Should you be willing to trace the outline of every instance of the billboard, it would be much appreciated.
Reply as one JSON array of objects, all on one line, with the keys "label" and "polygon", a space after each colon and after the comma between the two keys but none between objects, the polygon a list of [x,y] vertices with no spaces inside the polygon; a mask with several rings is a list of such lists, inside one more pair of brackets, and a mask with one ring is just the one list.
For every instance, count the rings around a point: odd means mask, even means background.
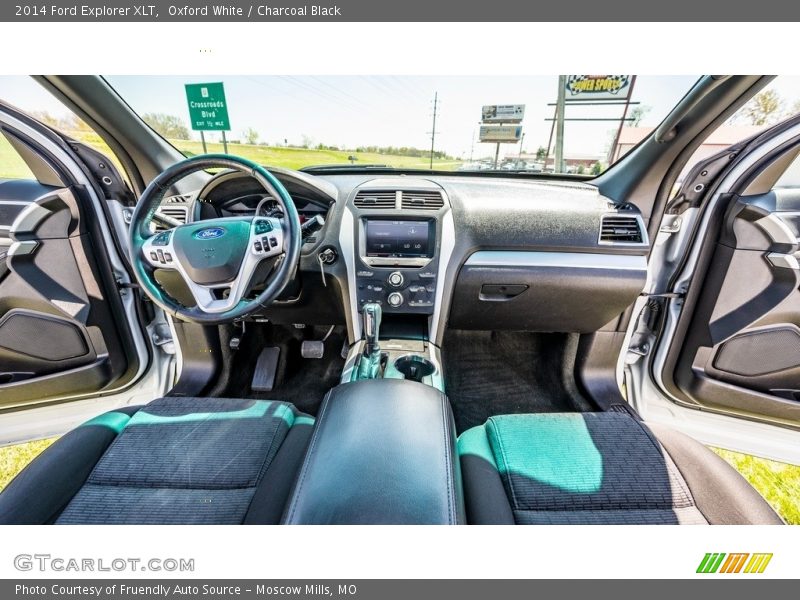
[{"label": "billboard", "polygon": [[631,91],[632,75],[568,75],[566,82],[566,100],[570,101],[589,100],[625,100],[629,98]]},{"label": "billboard", "polygon": [[487,123],[519,123],[524,119],[525,105],[484,105],[482,108],[482,122]]},{"label": "billboard", "polygon": [[479,132],[479,141],[490,143],[515,143],[520,140],[522,133],[522,126],[516,125],[504,126],[496,125],[481,125]]}]

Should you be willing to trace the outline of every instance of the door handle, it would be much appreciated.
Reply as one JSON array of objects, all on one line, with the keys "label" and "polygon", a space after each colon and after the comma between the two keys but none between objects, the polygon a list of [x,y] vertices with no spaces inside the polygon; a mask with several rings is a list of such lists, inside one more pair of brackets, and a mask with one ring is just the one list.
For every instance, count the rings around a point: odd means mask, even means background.
[{"label": "door handle", "polygon": [[529,286],[524,284],[483,284],[479,294],[480,301],[505,301],[510,300],[518,296],[527,290]]}]

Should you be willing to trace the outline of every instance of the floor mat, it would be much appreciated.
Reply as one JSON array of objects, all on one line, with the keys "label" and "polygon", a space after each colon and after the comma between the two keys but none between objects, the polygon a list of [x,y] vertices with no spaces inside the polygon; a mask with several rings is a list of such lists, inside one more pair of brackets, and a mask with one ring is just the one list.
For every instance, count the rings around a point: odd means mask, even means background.
[{"label": "floor mat", "polygon": [[[223,395],[231,397],[267,399],[291,402],[302,412],[315,415],[326,393],[339,383],[345,360],[340,356],[346,333],[343,327],[337,327],[326,340],[324,356],[319,359],[303,359],[300,352],[302,339],[321,339],[325,332],[319,328],[302,330],[279,327],[260,327],[253,331],[248,331],[246,342],[235,354],[233,368],[229,384]],[[269,392],[255,392],[250,389],[254,368],[260,351],[265,345],[279,346],[281,353],[275,388]]]},{"label": "floor mat", "polygon": [[566,334],[546,334],[515,332],[494,332],[451,330],[446,333],[442,349],[444,364],[446,390],[452,406],[458,433],[485,422],[489,416],[504,414],[554,412],[571,412],[590,409],[575,387],[572,375],[576,340]]}]

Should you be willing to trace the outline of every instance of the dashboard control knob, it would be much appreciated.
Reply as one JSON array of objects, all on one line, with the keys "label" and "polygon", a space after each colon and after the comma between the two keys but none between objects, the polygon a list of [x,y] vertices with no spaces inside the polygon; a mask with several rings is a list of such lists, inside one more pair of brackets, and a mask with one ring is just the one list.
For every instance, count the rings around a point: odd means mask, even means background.
[{"label": "dashboard control knob", "polygon": [[387,299],[388,304],[393,307],[398,307],[402,305],[404,301],[403,295],[398,292],[392,292]]},{"label": "dashboard control knob", "polygon": [[388,283],[394,287],[398,287],[402,285],[404,281],[404,278],[401,272],[396,271],[391,273],[388,277]]}]

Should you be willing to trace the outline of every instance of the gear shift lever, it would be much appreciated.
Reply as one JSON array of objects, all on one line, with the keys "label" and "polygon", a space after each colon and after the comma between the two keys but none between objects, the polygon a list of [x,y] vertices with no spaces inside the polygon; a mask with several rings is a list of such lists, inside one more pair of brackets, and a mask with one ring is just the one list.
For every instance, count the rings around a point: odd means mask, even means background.
[{"label": "gear shift lever", "polygon": [[362,308],[362,317],[365,342],[363,353],[359,362],[357,372],[357,380],[378,378],[380,373],[382,356],[379,345],[379,332],[382,313],[381,305],[375,303],[365,303]]},{"label": "gear shift lever", "polygon": [[365,356],[374,356],[380,353],[379,338],[379,333],[382,315],[382,310],[380,305],[376,303],[365,303],[362,308],[362,315],[364,334],[366,342],[364,352]]}]

